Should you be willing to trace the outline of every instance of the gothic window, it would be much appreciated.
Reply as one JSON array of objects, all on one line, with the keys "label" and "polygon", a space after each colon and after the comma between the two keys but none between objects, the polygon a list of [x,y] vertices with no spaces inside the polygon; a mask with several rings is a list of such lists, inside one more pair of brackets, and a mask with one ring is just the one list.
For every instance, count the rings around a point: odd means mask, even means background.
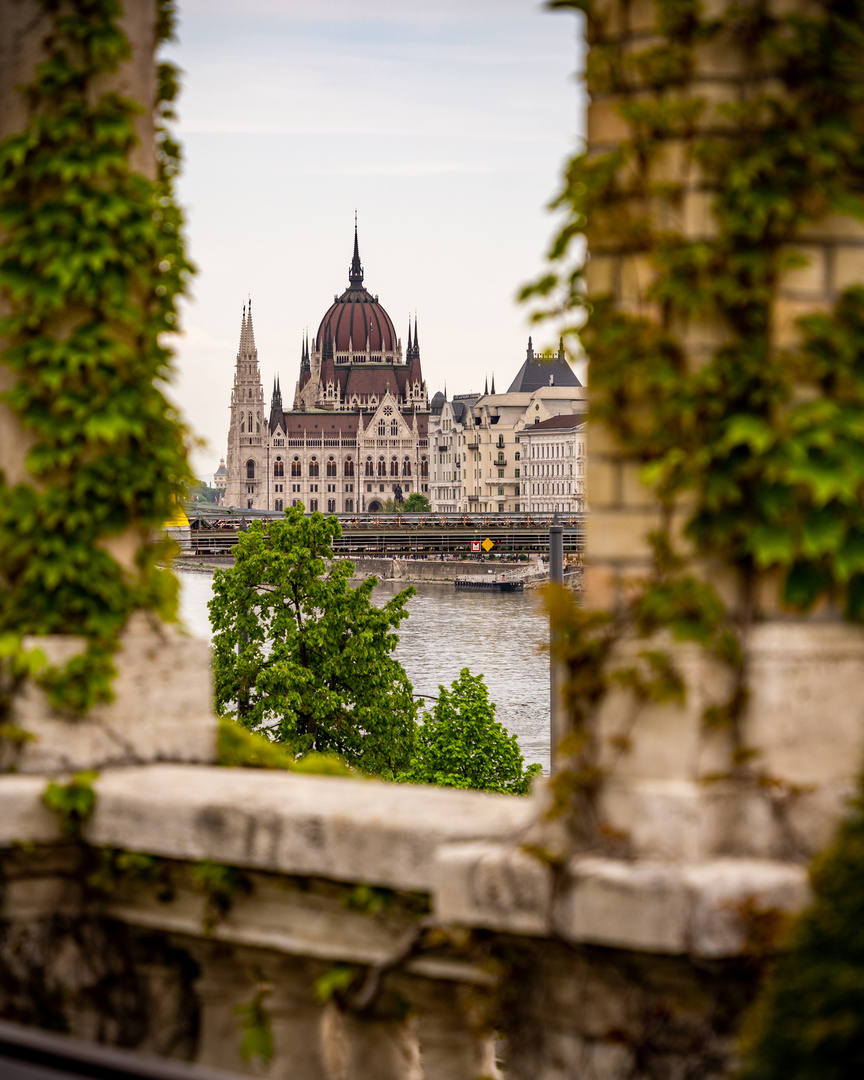
[{"label": "gothic window", "polygon": [[390,424],[390,436],[398,436],[398,421],[395,419],[393,419]]},{"label": "gothic window", "polygon": [[326,473],[327,477],[337,477],[337,466],[335,461],[333,457],[330,457],[327,462],[326,469]]},{"label": "gothic window", "polygon": [[378,436],[386,436],[386,423],[382,418],[378,423]]},{"label": "gothic window", "polygon": [[251,400],[252,396],[252,391],[251,387],[248,391],[248,396]]},{"label": "gothic window", "polygon": [[284,477],[284,464],[281,459],[282,458],[278,458],[274,464],[274,471],[273,473],[274,477]]},{"label": "gothic window", "polygon": [[328,513],[335,513],[336,507],[336,503],[335,499],[328,499],[327,503],[327,507]]},{"label": "gothic window", "polygon": [[245,433],[245,418],[243,414],[241,414],[241,425],[240,429],[241,433]]},{"label": "gothic window", "polygon": [[291,477],[299,477],[302,475],[301,464],[299,458],[295,456],[292,462],[291,467]]},{"label": "gothic window", "polygon": [[428,462],[425,456],[421,459],[421,478],[428,479]]},{"label": "gothic window", "polygon": [[392,406],[386,405],[383,411],[384,415],[388,417],[392,416],[393,412]]},{"label": "gothic window", "polygon": [[353,512],[353,499],[345,499],[345,508],[346,512]]},{"label": "gothic window", "polygon": [[247,479],[252,480],[255,478],[255,461],[251,459],[246,462],[246,471]]},{"label": "gothic window", "polygon": [[309,463],[308,472],[309,477],[313,477],[317,478],[319,475],[319,465],[317,460],[314,456]]},{"label": "gothic window", "polygon": [[380,457],[378,463],[377,473],[378,477],[384,477],[387,475],[386,464],[384,457]]},{"label": "gothic window", "polygon": [[315,512],[318,510],[318,499],[310,499],[310,511]]},{"label": "gothic window", "polygon": [[280,513],[283,509],[283,500],[277,499],[275,502],[275,510]]},{"label": "gothic window", "polygon": [[399,477],[399,466],[397,458],[393,457],[390,464],[390,477]]},{"label": "gothic window", "polygon": [[411,465],[410,458],[406,457],[403,462],[402,475],[406,477],[411,477]]},{"label": "gothic window", "polygon": [[354,465],[353,460],[349,457],[344,463],[344,477],[354,477]]},{"label": "gothic window", "polygon": [[371,457],[367,457],[365,464],[365,474],[368,478],[374,476],[373,461]]}]

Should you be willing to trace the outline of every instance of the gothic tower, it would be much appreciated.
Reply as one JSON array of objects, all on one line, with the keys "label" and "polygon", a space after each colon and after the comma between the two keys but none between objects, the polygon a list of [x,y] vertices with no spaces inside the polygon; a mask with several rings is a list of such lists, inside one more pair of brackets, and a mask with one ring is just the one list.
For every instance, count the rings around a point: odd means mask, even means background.
[{"label": "gothic tower", "polygon": [[267,509],[266,453],[268,437],[267,424],[264,413],[264,397],[255,343],[250,299],[248,309],[244,306],[231,400],[231,413],[228,440],[227,467],[228,476],[224,504],[240,508]]}]

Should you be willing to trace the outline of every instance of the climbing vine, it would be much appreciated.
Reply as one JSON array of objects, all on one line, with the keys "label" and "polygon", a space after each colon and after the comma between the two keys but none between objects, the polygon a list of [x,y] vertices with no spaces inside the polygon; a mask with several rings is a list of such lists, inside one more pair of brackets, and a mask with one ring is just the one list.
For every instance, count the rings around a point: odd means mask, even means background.
[{"label": "climbing vine", "polygon": [[[171,353],[161,336],[177,328],[177,302],[193,270],[184,253],[181,215],[171,191],[180,151],[167,129],[178,84],[176,70],[164,63],[157,69],[155,180],[133,170],[128,160],[138,140],[134,126],[146,107],[106,87],[105,80],[130,58],[130,44],[122,28],[120,0],[78,0],[73,14],[56,0],[42,0],[46,22],[45,55],[23,92],[28,108],[27,126],[0,142],[0,295],[3,303],[0,405],[17,419],[25,473],[0,473],[0,698],[6,701],[28,671],[25,635],[74,634],[84,637],[87,648],[61,668],[42,664],[36,676],[56,706],[79,712],[111,697],[112,651],[131,611],[145,608],[172,619],[176,606],[176,581],[158,566],[165,550],[149,536],[169,517],[172,501],[190,479],[184,448],[185,430],[158,385],[171,377]],[[173,35],[173,0],[158,0],[157,39],[162,42]]]},{"label": "climbing vine", "polygon": [[[729,728],[733,739],[732,771],[747,771],[753,754],[741,741],[738,722],[747,700],[747,632],[763,605],[804,613],[821,604],[839,607],[852,622],[864,620],[864,288],[852,288],[797,321],[796,333],[782,335],[778,299],[784,275],[808,262],[796,248],[804,231],[834,213],[864,218],[864,146],[856,134],[864,112],[864,83],[850,75],[864,64],[864,4],[859,0],[821,0],[793,12],[756,0],[706,12],[699,0],[654,0],[655,32],[622,40],[608,22],[614,7],[589,0],[551,0],[549,7],[582,10],[591,46],[586,75],[589,93],[612,104],[630,132],[611,149],[588,149],[572,158],[555,205],[567,214],[542,278],[523,289],[522,298],[540,305],[535,318],[563,318],[591,359],[591,422],[604,424],[657,499],[662,523],[652,536],[653,570],[630,589],[624,610],[604,616],[563,611],[563,600],[552,600],[561,629],[557,649],[570,670],[573,766],[560,779],[561,792],[595,792],[600,782],[582,748],[590,736],[585,713],[616,683],[629,682],[638,700],[679,692],[672,669],[655,653],[629,672],[596,667],[622,638],[667,632],[678,641],[696,642],[725,664],[730,674],[728,696],[707,707],[705,721]],[[592,257],[637,260],[647,270],[641,315],[616,304],[614,281],[589,293],[580,243],[586,235]],[[696,79],[700,53],[740,60],[729,95],[718,103]],[[691,198],[711,207],[698,228],[682,229]],[[704,568],[722,566],[734,571],[722,598]],[[698,323],[713,328],[713,338],[697,346],[688,331]]]}]

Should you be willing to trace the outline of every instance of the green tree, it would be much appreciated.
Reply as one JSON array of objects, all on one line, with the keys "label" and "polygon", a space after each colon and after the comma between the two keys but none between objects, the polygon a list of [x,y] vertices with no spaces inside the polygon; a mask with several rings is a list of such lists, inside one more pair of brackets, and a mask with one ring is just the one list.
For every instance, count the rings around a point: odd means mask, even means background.
[{"label": "green tree", "polygon": [[405,512],[414,513],[427,513],[432,509],[429,500],[419,492],[414,492],[408,496],[404,506]]},{"label": "green tree", "polygon": [[439,685],[439,698],[431,714],[426,714],[417,736],[417,749],[409,772],[404,778],[413,782],[516,794],[527,794],[532,780],[542,769],[537,763],[526,768],[517,740],[495,717],[496,706],[490,699],[483,675],[473,676],[466,667],[448,689]]},{"label": "green tree", "polygon": [[213,631],[216,708],[221,714],[236,710],[241,724],[288,745],[297,755],[315,751],[340,754],[350,764],[388,779],[407,769],[415,744],[416,714],[412,687],[401,665],[391,655],[398,643],[397,626],[408,615],[406,604],[414,589],[403,590],[378,609],[370,599],[377,580],[369,577],[356,589],[348,583],[355,567],[346,560],[333,560],[333,540],[342,535],[338,520],[316,513],[306,517],[302,504],[287,510],[285,520],[255,521],[238,537],[235,566],[214,575],[214,595],[209,606]]}]

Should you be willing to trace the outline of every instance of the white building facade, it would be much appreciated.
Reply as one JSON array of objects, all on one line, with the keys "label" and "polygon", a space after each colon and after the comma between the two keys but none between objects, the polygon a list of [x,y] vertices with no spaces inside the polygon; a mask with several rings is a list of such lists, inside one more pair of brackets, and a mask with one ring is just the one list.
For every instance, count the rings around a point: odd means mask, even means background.
[{"label": "white building facade", "polygon": [[535,355],[530,337],[525,362],[507,392],[496,395],[493,380],[492,393],[456,396],[449,402],[441,392],[432,397],[429,431],[431,462],[430,496],[434,512],[520,513],[529,511],[530,501],[525,453],[522,443],[525,431],[532,431],[552,418],[564,416],[568,423],[584,424],[588,396],[566,360],[562,343],[557,354]]},{"label": "white building facade", "polygon": [[586,426],[582,415],[558,415],[529,427],[521,433],[523,489],[523,509],[529,512],[580,512],[587,509],[585,481],[586,461]]}]

